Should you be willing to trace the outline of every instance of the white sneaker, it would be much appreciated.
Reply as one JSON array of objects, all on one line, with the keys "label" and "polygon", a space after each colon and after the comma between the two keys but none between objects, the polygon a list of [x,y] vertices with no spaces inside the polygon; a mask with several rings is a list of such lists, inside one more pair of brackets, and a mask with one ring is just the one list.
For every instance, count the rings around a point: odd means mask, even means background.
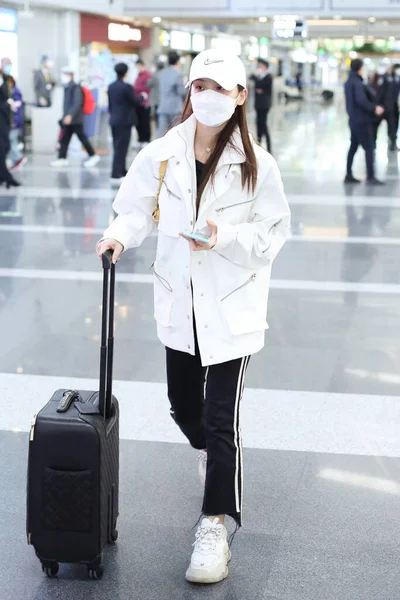
[{"label": "white sneaker", "polygon": [[100,157],[97,155],[95,155],[91,157],[83,163],[85,168],[91,168],[97,165],[100,160]]},{"label": "white sneaker", "polygon": [[54,161],[53,161],[50,163],[52,167],[57,167],[55,168],[62,167],[66,167],[70,164],[69,163],[68,159],[58,159]]},{"label": "white sneaker", "polygon": [[231,553],[229,549],[227,538],[227,531],[224,525],[220,524],[217,518],[212,522],[207,518],[204,518],[196,533],[196,539],[190,565],[186,573],[186,580],[193,583],[206,584],[219,582],[225,579],[228,575],[228,563],[231,558]]},{"label": "white sneaker", "polygon": [[199,469],[199,475],[201,483],[203,487],[205,486],[207,467],[207,451],[205,450],[200,450],[198,457]]}]

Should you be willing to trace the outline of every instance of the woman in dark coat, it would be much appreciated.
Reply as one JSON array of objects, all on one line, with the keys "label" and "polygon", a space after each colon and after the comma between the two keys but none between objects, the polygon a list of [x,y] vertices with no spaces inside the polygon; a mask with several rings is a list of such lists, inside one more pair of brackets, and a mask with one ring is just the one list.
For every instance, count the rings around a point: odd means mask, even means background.
[{"label": "woman in dark coat", "polygon": [[7,188],[20,186],[21,184],[16,181],[12,175],[8,170],[6,164],[6,160],[10,147],[9,137],[12,118],[11,107],[13,103],[12,98],[10,98],[10,92],[7,80],[2,71],[0,69],[0,185],[5,184]]}]

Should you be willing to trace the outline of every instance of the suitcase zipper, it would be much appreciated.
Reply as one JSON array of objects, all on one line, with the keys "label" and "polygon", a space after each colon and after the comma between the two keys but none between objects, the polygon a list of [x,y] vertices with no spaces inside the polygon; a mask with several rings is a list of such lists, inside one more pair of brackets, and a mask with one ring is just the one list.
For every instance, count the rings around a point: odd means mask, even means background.
[{"label": "suitcase zipper", "polygon": [[34,440],[34,432],[37,416],[37,414],[35,414],[32,419],[31,423],[29,440],[32,441]]},{"label": "suitcase zipper", "polygon": [[28,533],[27,540],[28,545],[31,545],[31,533]]}]

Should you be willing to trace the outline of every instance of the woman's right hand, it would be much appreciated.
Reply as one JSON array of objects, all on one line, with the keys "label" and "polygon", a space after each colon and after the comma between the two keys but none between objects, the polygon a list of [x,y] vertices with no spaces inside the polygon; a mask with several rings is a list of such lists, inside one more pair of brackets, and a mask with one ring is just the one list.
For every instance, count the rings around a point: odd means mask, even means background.
[{"label": "woman's right hand", "polygon": [[116,264],[120,257],[120,256],[124,249],[123,245],[115,239],[107,238],[108,239],[103,239],[98,242],[96,246],[96,251],[100,259],[104,253],[108,250],[112,250],[113,252],[112,260],[113,264]]}]

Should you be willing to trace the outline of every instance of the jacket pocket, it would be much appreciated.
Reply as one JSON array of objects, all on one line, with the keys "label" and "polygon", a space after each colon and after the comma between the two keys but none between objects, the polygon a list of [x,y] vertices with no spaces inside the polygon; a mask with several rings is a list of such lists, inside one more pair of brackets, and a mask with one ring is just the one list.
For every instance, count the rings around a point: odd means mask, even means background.
[{"label": "jacket pocket", "polygon": [[235,287],[230,291],[222,295],[219,299],[222,313],[232,335],[240,335],[248,333],[259,332],[263,331],[268,328],[266,317],[268,295],[268,291],[266,288],[263,296],[257,281],[257,273],[254,273],[239,285]]},{"label": "jacket pocket", "polygon": [[167,278],[159,272],[157,265],[153,264],[154,284],[154,318],[159,324],[165,327],[171,327],[173,300],[173,289]]},{"label": "jacket pocket", "polygon": [[229,205],[222,207],[216,209],[216,212],[219,214],[223,213],[224,211],[248,204],[249,204],[253,203],[255,199],[254,198],[249,200],[248,200]]}]

